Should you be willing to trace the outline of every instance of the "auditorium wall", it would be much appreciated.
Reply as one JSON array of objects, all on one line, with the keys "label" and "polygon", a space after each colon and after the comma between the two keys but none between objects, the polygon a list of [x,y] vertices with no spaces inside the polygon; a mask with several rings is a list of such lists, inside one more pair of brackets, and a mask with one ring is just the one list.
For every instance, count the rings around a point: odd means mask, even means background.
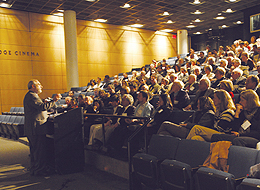
[{"label": "auditorium wall", "polygon": [[[23,97],[27,90],[27,84],[30,79],[35,78],[39,80],[43,85],[44,89],[40,97],[44,98],[58,92],[63,92],[67,91],[66,80],[66,71],[63,18],[61,17],[18,11],[8,9],[0,8],[0,78],[0,102],[1,106],[0,111],[9,111],[12,106],[22,106]],[[161,59],[176,56],[176,40],[169,34],[121,26],[98,23],[89,21],[77,20],[77,30],[79,81],[80,86],[85,86],[90,79],[99,77],[103,78],[106,74],[112,76],[121,72],[127,72],[136,67],[140,67],[151,62],[152,59]]]}]

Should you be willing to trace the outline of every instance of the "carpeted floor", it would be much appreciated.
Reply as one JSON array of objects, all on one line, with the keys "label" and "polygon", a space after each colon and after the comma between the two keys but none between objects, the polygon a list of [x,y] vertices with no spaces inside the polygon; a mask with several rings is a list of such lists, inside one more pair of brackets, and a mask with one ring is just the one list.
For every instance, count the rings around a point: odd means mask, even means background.
[{"label": "carpeted floor", "polygon": [[119,177],[112,174],[95,169],[93,166],[85,166],[84,172],[80,173],[71,174],[65,175],[58,175],[58,174],[47,177],[38,177],[30,176],[26,169],[29,165],[29,147],[19,142],[6,139],[0,137],[0,190],[14,190],[18,189],[25,190],[23,189],[30,190],[128,190],[129,188],[128,180]]}]

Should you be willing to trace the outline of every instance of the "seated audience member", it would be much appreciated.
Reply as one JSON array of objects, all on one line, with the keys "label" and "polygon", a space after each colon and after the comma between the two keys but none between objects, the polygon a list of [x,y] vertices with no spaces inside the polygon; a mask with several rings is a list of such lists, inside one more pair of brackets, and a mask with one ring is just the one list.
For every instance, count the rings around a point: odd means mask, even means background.
[{"label": "seated audience member", "polygon": [[174,136],[175,137],[186,138],[189,132],[192,128],[193,126],[198,125],[210,128],[213,128],[214,122],[215,108],[213,100],[209,97],[203,96],[198,99],[198,107],[197,111],[192,114],[188,119],[183,122],[179,124],[172,123],[168,121],[164,121],[160,127],[157,133],[157,134]]},{"label": "seated audience member", "polygon": [[260,61],[256,63],[257,68],[257,72],[258,72],[257,76],[260,77]]},{"label": "seated audience member", "polygon": [[231,77],[231,79],[233,83],[234,88],[233,92],[237,94],[239,94],[245,87],[246,79],[243,75],[242,77],[243,73],[243,71],[241,69],[237,68],[233,70],[231,74],[232,79]]},{"label": "seated audience member", "polygon": [[[132,134],[135,129],[142,125],[143,121],[138,119],[130,119],[128,118],[123,122],[117,127],[114,130],[111,134],[107,142],[107,148],[109,149],[103,149],[104,151],[120,153],[125,140]],[[147,101],[148,99],[148,93],[144,91],[140,91],[137,97],[139,103],[135,110],[134,115],[134,116],[139,117],[148,117],[150,116],[153,109],[153,106]],[[138,146],[137,144],[135,149],[137,148]]]},{"label": "seated audience member", "polygon": [[150,138],[153,134],[156,134],[160,126],[163,122],[164,121],[168,118],[171,113],[172,107],[172,105],[170,97],[168,94],[160,94],[159,96],[159,100],[157,104],[157,108],[153,111],[152,116],[153,119],[151,121],[147,126],[148,134]]},{"label": "seated audience member", "polygon": [[211,87],[215,89],[219,89],[220,81],[224,80],[225,78],[225,72],[226,72],[224,68],[220,67],[218,67],[215,72],[215,79],[216,77],[215,81],[214,78],[211,83]]},{"label": "seated audience member", "polygon": [[204,53],[202,50],[199,55],[199,57],[197,61],[198,64],[199,62],[199,65],[203,64],[206,60],[206,56],[205,58]]},{"label": "seated audience member", "polygon": [[167,78],[163,78],[160,86],[161,88],[160,89],[160,93],[163,94],[167,92],[169,87],[169,80]]},{"label": "seated audience member", "polygon": [[198,60],[198,56],[196,55],[194,50],[192,49],[190,49],[189,54],[184,58],[188,61],[190,61],[192,59]]},{"label": "seated audience member", "polygon": [[60,113],[62,113],[70,110],[73,109],[72,106],[72,97],[68,96],[65,98],[65,104],[60,106],[60,107],[57,108],[57,112]]},{"label": "seated audience member", "polygon": [[103,82],[102,82],[100,77],[97,77],[96,86],[95,84],[94,89],[97,88],[101,88],[103,86]]},{"label": "seated audience member", "polygon": [[70,96],[68,97],[74,98],[74,91],[70,90],[68,94]]},{"label": "seated audience member", "polygon": [[199,89],[196,93],[195,99],[186,107],[183,109],[188,110],[196,110],[197,108],[197,103],[199,98],[203,96],[205,96],[213,98],[214,94],[214,89],[210,87],[211,83],[209,79],[207,78],[202,78],[199,83]]},{"label": "seated audience member", "polygon": [[145,81],[149,79],[145,76],[146,74],[146,72],[145,71],[141,71],[140,75],[135,78],[140,82],[141,82],[141,79],[145,78]]},{"label": "seated audience member", "polygon": [[188,93],[190,95],[195,95],[197,91],[199,88],[199,84],[200,83],[196,82],[196,77],[198,77],[194,74],[190,74],[188,80],[189,81],[185,84],[184,88]]},{"label": "seated audience member", "polygon": [[215,74],[212,72],[213,70],[211,65],[206,65],[204,68],[205,75],[204,73],[203,78],[207,77],[210,81],[215,77]]},{"label": "seated audience member", "polygon": [[230,70],[231,66],[233,66],[233,59],[235,58],[231,57],[226,57],[226,59],[228,62],[227,68],[229,68]]},{"label": "seated audience member", "polygon": [[116,94],[115,88],[113,84],[109,84],[107,88],[107,90],[110,96],[111,97]]},{"label": "seated audience member", "polygon": [[184,86],[183,82],[178,80],[175,80],[169,92],[170,97],[173,105],[173,108],[182,109],[186,107],[190,102],[190,99],[188,94],[184,89],[183,91]]},{"label": "seated audience member", "polygon": [[132,82],[136,80],[137,75],[137,71],[136,70],[132,70],[132,76],[129,80],[129,82]]},{"label": "seated audience member", "polygon": [[[101,146],[104,139],[103,138],[102,124],[95,124],[90,127],[89,142],[87,148],[93,150],[93,149],[96,150]],[[120,97],[116,94],[111,97],[111,103],[110,101],[113,111],[112,115],[117,115],[123,112],[123,106],[119,105],[120,103]],[[104,129],[105,131],[113,124],[117,121],[117,118],[108,118],[108,121],[104,123]]]},{"label": "seated audience member", "polygon": [[104,91],[106,90],[100,90],[99,93],[99,97],[102,101],[105,107],[107,107],[109,103],[110,99],[110,94],[106,92]]},{"label": "seated audience member", "polygon": [[85,105],[86,107],[85,102],[85,95],[83,94],[79,94],[78,99],[78,105],[79,107],[83,107],[83,109],[85,109]]},{"label": "seated audience member", "polygon": [[200,79],[204,76],[203,75],[201,72],[201,68],[197,66],[195,67],[194,68],[194,73],[196,76],[196,80],[197,82],[201,80]]},{"label": "seated audience member", "polygon": [[178,65],[174,65],[173,68],[175,71],[175,73],[178,77],[181,73],[181,67]]},{"label": "seated audience member", "polygon": [[109,84],[111,84],[109,75],[105,75],[104,82],[101,88],[104,89],[106,89],[107,88]]},{"label": "seated audience member", "polygon": [[121,85],[117,79],[114,79],[113,83],[115,88],[115,91],[116,93],[119,92],[122,86]]},{"label": "seated audience member", "polygon": [[130,88],[128,87],[122,87],[120,91],[120,95],[122,98],[124,94],[129,94],[130,92]]},{"label": "seated audience member", "polygon": [[151,85],[149,85],[149,92],[152,94],[159,94],[160,89],[160,85],[157,83],[157,79],[155,75],[152,75],[151,78],[150,82],[151,80]]},{"label": "seated audience member", "polygon": [[259,79],[258,76],[254,75],[249,75],[246,81],[246,88],[242,90],[249,89],[251,89],[255,91],[257,91],[255,92],[259,95],[257,96],[260,96],[260,88],[258,88],[259,83]]},{"label": "seated audience member", "polygon": [[220,67],[224,68],[226,72],[226,75],[229,71],[229,68],[227,68],[228,62],[226,59],[221,59],[219,60],[220,66]]},{"label": "seated audience member", "polygon": [[244,52],[241,54],[241,65],[244,66],[248,66],[249,67],[249,71],[253,70],[255,68],[255,64],[254,63],[249,57],[248,53]]},{"label": "seated audience member", "polygon": [[208,65],[211,65],[214,73],[217,68],[216,62],[215,59],[216,61],[215,57],[208,57]]},{"label": "seated audience member", "polygon": [[220,89],[222,89],[226,91],[230,94],[231,97],[235,104],[234,94],[233,93],[233,88],[234,90],[233,84],[231,80],[222,80],[220,83]]},{"label": "seated audience member", "polygon": [[93,91],[95,87],[96,83],[94,79],[91,79],[86,89],[86,90],[83,91]]},{"label": "seated audience member", "polygon": [[257,45],[253,45],[253,50],[251,54],[250,55],[250,59],[251,59],[255,62],[253,63],[258,63],[256,62],[260,61],[260,56],[259,51],[257,47]]},{"label": "seated audience member", "polygon": [[92,112],[92,110],[93,98],[90,96],[86,96],[85,99],[84,104],[85,102],[85,104],[83,112],[84,113]]},{"label": "seated audience member", "polygon": [[134,81],[129,83],[130,93],[128,94],[131,94],[134,99],[134,103],[137,99],[138,92],[137,94],[138,90],[137,92],[138,88],[138,84]]},{"label": "seated audience member", "polygon": [[129,85],[127,81],[126,80],[122,80],[121,84],[122,88],[127,87],[129,87]]},{"label": "seated audience member", "polygon": [[212,129],[198,125],[195,125],[190,131],[186,139],[189,139],[202,141],[206,141],[210,142],[213,134],[223,134],[228,133],[232,130],[231,123],[234,119],[235,111],[235,106],[229,93],[224,90],[217,90],[214,94],[214,104],[216,108],[215,119],[214,126]]},{"label": "seated audience member", "polygon": [[178,79],[184,83],[186,83],[188,80],[189,74],[186,68],[185,67],[181,67],[181,75],[178,76]]},{"label": "seated audience member", "polygon": [[215,142],[216,141],[221,141],[223,140],[228,141],[232,141],[232,144],[240,146],[244,146],[254,148],[256,148],[256,144],[260,141],[260,124],[259,126],[260,118],[260,105],[259,98],[255,91],[251,90],[246,90],[240,93],[240,100],[239,104],[236,104],[236,112],[234,117],[235,117],[234,121],[232,123],[232,127],[233,131],[231,131],[231,134],[223,134],[213,135],[211,139]]}]

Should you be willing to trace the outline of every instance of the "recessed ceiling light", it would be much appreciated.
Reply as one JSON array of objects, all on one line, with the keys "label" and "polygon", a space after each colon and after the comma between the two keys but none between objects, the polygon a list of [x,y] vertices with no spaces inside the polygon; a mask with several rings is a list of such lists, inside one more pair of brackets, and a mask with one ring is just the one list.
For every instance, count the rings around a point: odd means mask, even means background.
[{"label": "recessed ceiling light", "polygon": [[194,0],[194,2],[189,2],[190,4],[195,5],[199,5],[204,3],[205,2],[201,2],[198,0]]},{"label": "recessed ceiling light", "polygon": [[222,20],[226,18],[227,17],[222,16],[218,16],[213,19],[219,20]]},{"label": "recessed ceiling light", "polygon": [[99,22],[103,23],[107,22],[107,19],[104,19],[101,18],[93,20],[96,22]]},{"label": "recessed ceiling light", "polygon": [[144,26],[141,24],[133,24],[128,26],[133,27],[140,28]]},{"label": "recessed ceiling light", "polygon": [[10,8],[11,6],[11,4],[5,3],[1,2],[3,3],[0,3],[0,7],[6,8]]},{"label": "recessed ceiling light", "polygon": [[242,24],[244,23],[241,21],[236,21],[238,22],[233,22],[233,24],[239,24],[237,25]]},{"label": "recessed ceiling light", "polygon": [[191,12],[191,14],[198,14],[196,15],[200,14],[204,14],[205,13],[198,10],[194,11],[196,12]]},{"label": "recessed ceiling light", "polygon": [[230,3],[236,3],[240,1],[241,0],[225,0],[225,2]]},{"label": "recessed ceiling light", "polygon": [[197,19],[192,21],[193,22],[198,22],[196,23],[200,22],[203,22],[204,20]]},{"label": "recessed ceiling light", "polygon": [[171,16],[173,14],[168,13],[170,12],[164,11],[164,13],[158,15],[163,16]]},{"label": "recessed ceiling light", "polygon": [[92,2],[96,2],[100,0],[87,0],[85,1]]},{"label": "recessed ceiling light", "polygon": [[172,32],[174,30],[170,29],[163,29],[158,31],[162,32]]},{"label": "recessed ceiling light", "polygon": [[122,8],[130,8],[131,7],[130,4],[126,3],[125,2],[124,6],[119,6]]},{"label": "recessed ceiling light", "polygon": [[197,26],[194,25],[189,25],[185,27],[189,28],[193,28]]},{"label": "recessed ceiling light", "polygon": [[168,24],[172,24],[176,22],[175,21],[169,20],[168,21],[164,23]]},{"label": "recessed ceiling light", "polygon": [[220,29],[227,28],[230,26],[224,25],[221,26],[219,26]]},{"label": "recessed ceiling light", "polygon": [[59,9],[56,11],[60,12],[64,12],[64,10]]},{"label": "recessed ceiling light", "polygon": [[227,13],[234,13],[236,11],[234,11],[230,8],[229,7],[226,11],[222,11],[222,12]]},{"label": "recessed ceiling light", "polygon": [[198,35],[202,34],[202,33],[198,31],[198,32],[192,34]]},{"label": "recessed ceiling light", "polygon": [[53,16],[58,16],[62,17],[64,14],[61,12],[56,12],[58,13],[53,13]]}]

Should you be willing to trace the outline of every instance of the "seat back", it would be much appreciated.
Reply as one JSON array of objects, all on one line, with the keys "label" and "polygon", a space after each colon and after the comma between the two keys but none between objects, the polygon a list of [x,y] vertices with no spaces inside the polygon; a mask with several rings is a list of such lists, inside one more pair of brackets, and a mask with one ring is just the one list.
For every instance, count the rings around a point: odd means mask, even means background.
[{"label": "seat back", "polygon": [[259,152],[258,150],[251,148],[236,146],[232,145],[229,150],[228,160],[229,170],[228,172],[234,175],[236,179],[237,178],[246,177],[249,172],[250,167],[256,164],[256,162],[259,158],[258,159]]},{"label": "seat back", "polygon": [[150,141],[148,152],[148,154],[154,156],[158,158],[158,160],[170,159],[174,159],[175,157],[178,146],[181,139],[179,138],[169,136],[153,135]]},{"label": "seat back", "polygon": [[168,116],[167,121],[174,122],[172,123],[177,123],[177,124],[183,121],[184,121],[189,118],[189,116],[193,114],[195,112],[193,111],[187,111],[177,110],[173,110],[169,117]]},{"label": "seat back", "polygon": [[210,143],[208,142],[199,141],[184,139],[183,138],[180,142],[176,153],[175,160],[188,164],[193,168],[197,167],[200,165],[202,165],[209,154],[210,150]]}]

